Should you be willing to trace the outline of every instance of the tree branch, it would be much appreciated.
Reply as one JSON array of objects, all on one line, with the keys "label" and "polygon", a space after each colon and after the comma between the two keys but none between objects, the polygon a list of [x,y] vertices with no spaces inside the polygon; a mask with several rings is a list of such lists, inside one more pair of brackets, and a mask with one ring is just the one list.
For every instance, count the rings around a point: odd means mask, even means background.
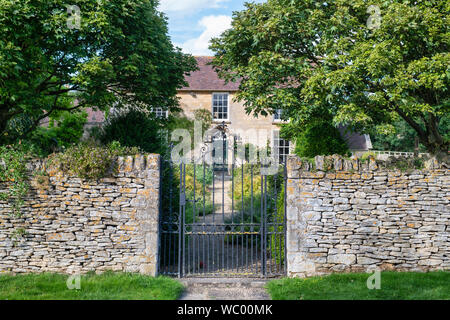
[{"label": "tree branch", "polygon": [[421,128],[419,124],[418,124],[410,117],[399,108],[397,107],[395,107],[395,111],[417,132],[422,139],[426,139],[426,132]]}]

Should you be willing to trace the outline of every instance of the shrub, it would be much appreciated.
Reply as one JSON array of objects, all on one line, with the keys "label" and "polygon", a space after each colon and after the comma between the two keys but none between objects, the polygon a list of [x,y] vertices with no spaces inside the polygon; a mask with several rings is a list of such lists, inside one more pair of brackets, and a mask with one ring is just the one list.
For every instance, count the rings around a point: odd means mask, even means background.
[{"label": "shrub", "polygon": [[320,155],[331,155],[335,154],[346,155],[349,151],[348,147],[341,135],[338,129],[334,127],[331,123],[325,121],[323,122],[315,123],[307,126],[299,135],[296,141],[295,153],[301,157],[307,157],[311,158]]},{"label": "shrub", "polygon": [[296,123],[290,123],[282,126],[281,134],[283,138],[296,142],[295,152],[299,157],[312,158],[319,155],[323,156],[336,154],[345,155],[349,155],[349,149],[346,142],[342,137],[338,129],[332,125],[331,121],[325,120],[305,124],[304,126]]},{"label": "shrub", "polygon": [[89,180],[99,179],[106,176],[115,170],[117,156],[134,155],[141,153],[141,151],[137,148],[122,147],[119,142],[115,141],[106,146],[97,146],[91,142],[83,143],[70,147],[64,152],[50,156],[50,161],[53,163],[58,163],[62,171]]},{"label": "shrub", "polygon": [[81,139],[84,133],[84,127],[87,121],[88,114],[85,112],[79,112],[71,113],[66,111],[61,114],[59,118],[55,119],[51,119],[49,126],[49,130],[53,131],[56,139],[60,147],[66,148],[74,144],[78,143]]},{"label": "shrub", "polygon": [[161,132],[164,122],[164,120],[155,117],[153,113],[133,108],[126,111],[111,116],[103,126],[99,128],[95,134],[95,138],[99,140],[102,144],[107,145],[114,141],[120,142],[120,145],[128,147],[137,147],[147,153],[163,153],[166,146],[163,142]]},{"label": "shrub", "polygon": [[[50,119],[48,127],[40,126],[28,133],[27,132],[32,126],[32,119],[23,115],[11,121],[10,125],[10,140],[15,142],[15,146],[34,156],[43,158],[54,152],[60,151],[80,141],[84,132],[84,127],[87,121],[87,112],[65,112],[54,114]],[[16,143],[20,139],[20,142]]]}]

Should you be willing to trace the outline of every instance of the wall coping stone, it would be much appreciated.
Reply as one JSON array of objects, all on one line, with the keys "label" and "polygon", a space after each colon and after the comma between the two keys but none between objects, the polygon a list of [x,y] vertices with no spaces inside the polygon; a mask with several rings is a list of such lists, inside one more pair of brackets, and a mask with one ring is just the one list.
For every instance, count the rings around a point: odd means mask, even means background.
[{"label": "wall coping stone", "polygon": [[306,174],[307,177],[311,178],[315,177],[307,174],[308,173],[317,173],[317,178],[322,178],[322,173],[330,172],[353,173],[387,172],[417,172],[415,173],[441,170],[446,171],[449,167],[444,163],[439,163],[434,157],[427,160],[421,159],[425,163],[422,169],[413,168],[407,168],[403,170],[399,168],[395,168],[395,164],[401,161],[414,161],[414,158],[396,158],[392,157],[387,160],[380,160],[370,155],[367,160],[360,159],[354,156],[349,159],[339,155],[325,156],[315,156],[313,165],[310,159],[304,159],[294,155],[289,155],[287,159],[287,166],[288,178],[293,179],[297,179]]}]

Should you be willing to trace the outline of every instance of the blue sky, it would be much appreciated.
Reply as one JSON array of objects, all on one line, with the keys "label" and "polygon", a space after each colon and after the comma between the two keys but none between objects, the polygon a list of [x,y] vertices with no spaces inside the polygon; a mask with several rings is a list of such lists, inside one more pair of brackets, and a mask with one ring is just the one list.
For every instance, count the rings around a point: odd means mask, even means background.
[{"label": "blue sky", "polygon": [[[175,45],[183,49],[184,52],[196,55],[212,55],[212,53],[208,48],[208,43],[211,38],[217,36],[230,27],[232,12],[244,9],[245,0],[160,0],[160,4],[159,9],[166,14],[169,20],[169,33]],[[264,0],[249,0],[246,2],[264,2]]]}]

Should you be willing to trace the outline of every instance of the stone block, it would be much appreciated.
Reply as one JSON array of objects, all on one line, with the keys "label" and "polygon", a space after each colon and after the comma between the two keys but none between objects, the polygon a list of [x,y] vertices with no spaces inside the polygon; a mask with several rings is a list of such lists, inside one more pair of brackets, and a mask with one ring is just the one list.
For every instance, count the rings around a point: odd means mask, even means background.
[{"label": "stone block", "polygon": [[332,264],[338,264],[351,265],[355,263],[356,261],[356,255],[354,254],[335,254],[337,255],[332,255],[328,256],[327,261],[327,263]]}]

